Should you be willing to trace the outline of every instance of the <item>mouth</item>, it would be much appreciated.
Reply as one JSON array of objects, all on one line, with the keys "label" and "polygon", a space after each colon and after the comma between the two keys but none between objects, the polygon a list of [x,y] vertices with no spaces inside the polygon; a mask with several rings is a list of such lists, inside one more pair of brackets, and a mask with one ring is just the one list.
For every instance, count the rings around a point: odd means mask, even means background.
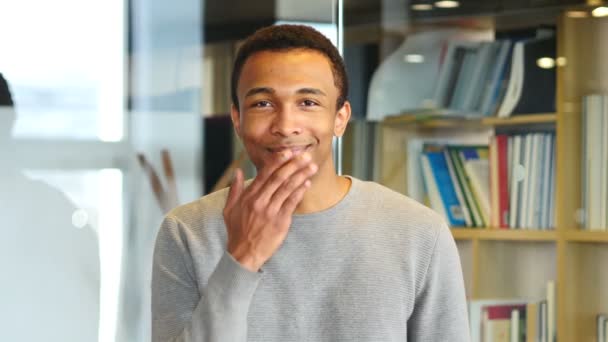
[{"label": "mouth", "polygon": [[279,146],[268,148],[267,149],[268,152],[275,154],[276,153],[280,153],[289,150],[291,151],[293,156],[296,156],[310,150],[313,145],[314,144],[307,144],[309,145],[288,146]]}]

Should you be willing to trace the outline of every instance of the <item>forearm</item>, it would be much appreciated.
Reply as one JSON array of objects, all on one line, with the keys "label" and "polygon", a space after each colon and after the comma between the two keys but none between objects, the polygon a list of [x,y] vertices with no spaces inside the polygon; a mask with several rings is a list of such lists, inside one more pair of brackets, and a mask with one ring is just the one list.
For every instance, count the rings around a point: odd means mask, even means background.
[{"label": "forearm", "polygon": [[[261,277],[260,273],[252,273],[241,266],[226,252],[210,277],[206,286],[200,296],[196,288],[190,288],[193,293],[187,294],[176,301],[162,298],[165,294],[161,291],[153,292],[153,309],[155,316],[153,323],[153,342],[159,342],[173,341],[178,342],[188,342],[192,341],[203,342],[222,342],[226,341],[245,342],[247,338],[247,316],[253,295]],[[187,298],[198,298],[198,304],[193,308],[188,306]],[[185,303],[184,307],[178,306],[180,301]]]}]

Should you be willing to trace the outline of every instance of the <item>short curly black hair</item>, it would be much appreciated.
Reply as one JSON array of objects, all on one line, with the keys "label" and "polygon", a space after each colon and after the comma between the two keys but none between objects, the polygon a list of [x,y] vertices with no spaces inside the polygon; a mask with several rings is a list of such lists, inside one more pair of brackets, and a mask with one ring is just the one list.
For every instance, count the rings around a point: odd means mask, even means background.
[{"label": "short curly black hair", "polygon": [[233,104],[239,109],[239,104],[237,94],[237,87],[243,66],[248,58],[257,52],[268,51],[288,51],[294,49],[308,49],[320,52],[329,59],[335,84],[339,91],[336,107],[339,110],[344,104],[348,94],[348,79],[344,62],[338,51],[328,38],[310,26],[286,24],[266,27],[258,30],[252,35],[248,37],[238,51],[234,63],[231,78],[231,95]]}]

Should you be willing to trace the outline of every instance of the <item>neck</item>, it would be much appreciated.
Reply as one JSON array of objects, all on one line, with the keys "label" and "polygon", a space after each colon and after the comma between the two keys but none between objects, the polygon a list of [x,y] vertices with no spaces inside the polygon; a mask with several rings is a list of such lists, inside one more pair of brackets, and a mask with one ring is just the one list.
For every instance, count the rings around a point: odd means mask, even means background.
[{"label": "neck", "polygon": [[296,209],[295,214],[304,214],[322,211],[332,207],[341,201],[348,192],[352,181],[346,177],[337,175],[332,165],[325,170],[321,170],[313,177],[311,186],[306,192],[303,199]]}]

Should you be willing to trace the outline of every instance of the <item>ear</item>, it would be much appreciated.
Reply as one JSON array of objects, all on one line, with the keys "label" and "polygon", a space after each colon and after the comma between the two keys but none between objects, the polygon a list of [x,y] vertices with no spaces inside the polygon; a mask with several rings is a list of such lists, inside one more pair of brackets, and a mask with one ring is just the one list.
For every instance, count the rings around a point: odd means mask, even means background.
[{"label": "ear", "polygon": [[231,106],[231,119],[235,130],[238,136],[241,137],[241,120],[239,111],[237,107],[233,104]]},{"label": "ear", "polygon": [[351,107],[349,102],[345,101],[344,105],[337,111],[334,121],[334,135],[337,137],[341,137],[344,133],[351,116]]}]

